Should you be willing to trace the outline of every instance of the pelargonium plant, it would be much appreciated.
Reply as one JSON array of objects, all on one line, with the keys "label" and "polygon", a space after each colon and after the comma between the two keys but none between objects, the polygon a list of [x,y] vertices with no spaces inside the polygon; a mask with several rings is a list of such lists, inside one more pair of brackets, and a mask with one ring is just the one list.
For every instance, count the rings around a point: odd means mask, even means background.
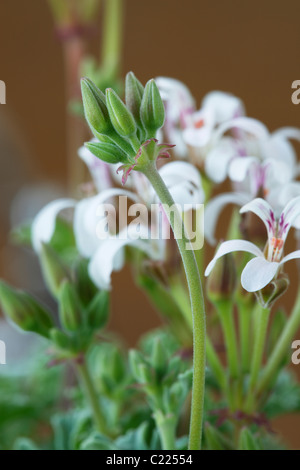
[{"label": "pelargonium plant", "polygon": [[[82,78],[81,85],[84,115],[94,137],[79,149],[79,156],[89,168],[93,182],[82,199],[61,199],[51,202],[36,215],[31,227],[31,244],[40,262],[46,285],[56,302],[58,315],[54,315],[35,298],[2,282],[0,286],[1,305],[8,318],[20,328],[44,337],[51,357],[51,366],[63,365],[68,370],[72,365],[78,376],[80,387],[73,386],[73,411],[60,408],[59,426],[54,427],[54,434],[64,427],[68,444],[60,444],[73,449],[198,450],[252,450],[281,448],[281,444],[273,432],[271,420],[276,414],[300,410],[300,391],[286,367],[292,342],[300,325],[300,293],[290,314],[286,315],[278,301],[287,292],[292,281],[285,269],[285,263],[300,257],[300,249],[285,254],[286,237],[291,229],[299,230],[300,210],[300,190],[296,155],[289,139],[300,139],[300,130],[289,127],[270,133],[263,124],[247,116],[241,100],[225,92],[212,92],[205,97],[200,109],[196,110],[195,101],[186,86],[176,80],[164,77],[149,80],[145,86],[130,71],[125,78],[125,101],[111,87],[102,92],[89,78]],[[106,326],[110,313],[109,303],[113,272],[122,268],[126,262],[130,264],[137,284],[148,295],[166,326],[145,336],[137,349],[127,351]],[[230,203],[237,204],[228,223],[216,226],[223,206]],[[209,264],[205,252],[207,243],[216,244],[218,237],[221,242]],[[16,448],[39,448],[27,435],[15,444]],[[213,192],[226,178],[233,190],[212,197]],[[196,228],[191,232],[190,215],[197,214],[204,204],[204,218],[195,216]],[[195,244],[193,238],[205,237],[205,243]]]}]

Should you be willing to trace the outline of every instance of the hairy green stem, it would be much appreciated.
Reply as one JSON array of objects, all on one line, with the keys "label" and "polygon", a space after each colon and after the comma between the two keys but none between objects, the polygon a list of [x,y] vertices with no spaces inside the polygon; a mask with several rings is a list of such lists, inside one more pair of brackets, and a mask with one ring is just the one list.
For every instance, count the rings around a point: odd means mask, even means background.
[{"label": "hairy green stem", "polygon": [[99,432],[101,433],[105,433],[106,426],[104,417],[101,410],[98,399],[96,390],[88,368],[85,362],[82,364],[76,364],[76,368],[78,375],[83,387],[86,397],[90,405],[95,423]]},{"label": "hairy green stem", "polygon": [[278,373],[280,365],[284,357],[291,346],[291,342],[295,334],[300,326],[300,292],[299,292],[292,312],[275,347],[268,361],[261,377],[258,384],[257,390],[258,394],[269,388],[275,379]]},{"label": "hairy green stem", "polygon": [[197,450],[201,448],[205,381],[205,370],[206,360],[205,356],[206,334],[206,326],[204,302],[201,281],[195,256],[190,242],[185,235],[185,229],[182,218],[175,204],[171,195],[153,163],[150,163],[148,167],[144,169],[144,173],[152,185],[162,203],[172,209],[172,213],[167,213],[183,261],[189,289],[193,319],[193,379],[189,443],[189,449],[193,450]]}]

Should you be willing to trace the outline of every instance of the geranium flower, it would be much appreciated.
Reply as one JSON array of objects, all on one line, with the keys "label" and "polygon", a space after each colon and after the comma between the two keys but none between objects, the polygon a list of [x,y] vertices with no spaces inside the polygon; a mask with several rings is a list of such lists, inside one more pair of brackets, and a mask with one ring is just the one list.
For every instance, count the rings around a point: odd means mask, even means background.
[{"label": "geranium flower", "polygon": [[178,80],[166,77],[157,77],[155,80],[161,95],[165,108],[165,121],[163,129],[169,141],[176,145],[173,152],[180,158],[186,158],[187,152],[187,147],[183,139],[182,132],[190,123],[192,119],[192,115],[196,109],[195,105],[195,101],[187,86]]},{"label": "geranium flower", "polygon": [[203,151],[209,150],[212,139],[215,131],[218,126],[240,116],[244,116],[244,107],[242,101],[238,98],[231,94],[219,91],[212,91],[204,97],[200,110],[193,113],[192,118],[183,133],[183,137],[186,143],[191,146],[199,149]]},{"label": "geranium flower", "polygon": [[[257,194],[260,187],[268,186],[268,178],[280,185],[290,181],[299,174],[295,152],[288,139],[300,140],[300,129],[288,127],[280,129],[272,133],[260,121],[246,117],[240,117],[228,121],[220,125],[214,134],[214,142],[206,156],[205,165],[205,170],[209,178],[214,182],[219,183],[225,180],[227,176],[234,182],[239,189],[242,182],[244,187],[248,184],[248,193]],[[225,135],[229,130],[235,137]]]},{"label": "geranium flower", "polygon": [[[91,278],[100,289],[109,289],[111,285],[111,275],[113,271],[121,269],[125,263],[124,250],[126,246],[130,245],[142,251],[153,260],[164,260],[166,252],[165,247],[167,240],[161,235],[165,230],[169,230],[167,218],[158,214],[162,210],[152,187],[144,175],[133,172],[131,175],[132,191],[121,188],[109,188],[92,197],[86,198],[78,202],[67,199],[55,201],[46,206],[35,218],[32,228],[32,240],[35,250],[39,252],[42,242],[49,242],[54,234],[56,217],[63,209],[75,206],[74,219],[74,230],[77,247],[80,254],[84,257],[90,259],[89,272]],[[172,162],[163,166],[160,170],[160,174],[168,187],[177,205],[183,210],[189,210],[197,204],[202,204],[204,197],[200,175],[196,168],[186,162]],[[125,196],[135,203],[150,209],[152,204],[157,204],[158,209],[151,216],[151,220],[158,227],[148,227],[147,223],[141,223],[138,228],[131,223],[127,226],[119,228],[119,233],[108,233],[104,224],[99,223],[103,218],[103,214],[106,209],[105,203],[112,200],[117,196]],[[162,227],[158,225],[160,218]]]},{"label": "geranium flower", "polygon": [[177,145],[173,151],[179,158],[186,158],[188,151],[188,145],[198,149],[201,153],[208,148],[210,142],[214,131],[218,125],[239,116],[244,115],[244,107],[242,102],[236,97],[228,93],[217,91],[213,91],[207,94],[202,101],[200,110],[196,111],[195,100],[186,86],[180,81],[165,77],[157,77],[156,82],[165,105],[165,119],[164,130],[169,141]]},{"label": "geranium flower", "polygon": [[243,213],[250,211],[257,215],[264,223],[267,230],[268,240],[264,252],[251,242],[243,240],[232,240],[223,242],[218,249],[213,259],[206,268],[205,276],[208,276],[214,267],[217,260],[221,257],[231,252],[238,251],[243,251],[253,254],[255,257],[247,263],[242,273],[241,282],[244,289],[250,292],[255,292],[261,290],[271,282],[277,275],[283,264],[291,259],[300,258],[300,250],[295,251],[285,256],[283,254],[284,244],[289,231],[294,222],[300,214],[300,197],[296,197],[289,202],[281,213],[280,217],[276,219],[273,209],[265,200],[258,198],[243,206],[239,212]]}]

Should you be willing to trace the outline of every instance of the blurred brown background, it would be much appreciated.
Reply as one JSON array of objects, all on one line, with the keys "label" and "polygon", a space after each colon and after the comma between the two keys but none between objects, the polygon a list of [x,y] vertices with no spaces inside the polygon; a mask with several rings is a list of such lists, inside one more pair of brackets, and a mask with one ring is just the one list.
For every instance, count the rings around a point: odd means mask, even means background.
[{"label": "blurred brown background", "polygon": [[[125,14],[123,56],[123,73],[132,69],[143,82],[158,75],[172,76],[186,82],[200,105],[201,97],[210,90],[217,89],[232,92],[243,99],[248,115],[262,120],[271,130],[284,125],[300,126],[300,107],[291,103],[291,83],[300,77],[299,62],[300,32],[299,23],[300,5],[298,0],[250,0],[205,1],[199,0],[125,0]],[[7,104],[0,106],[0,139],[1,143],[0,168],[0,276],[25,287],[31,283],[26,277],[27,263],[35,263],[32,256],[23,260],[20,251],[6,244],[9,226],[20,218],[20,209],[9,215],[10,204],[22,186],[39,188],[47,183],[49,198],[64,191],[67,169],[66,158],[64,72],[61,46],[53,31],[53,23],[46,0],[1,0],[0,13],[0,79],[7,83]],[[126,268],[122,273],[115,275],[113,298],[113,326],[124,333],[129,343],[134,344],[140,333],[158,324],[158,319],[144,295],[136,290]],[[288,417],[273,425],[288,437],[291,447],[300,449],[300,417]],[[91,50],[96,52],[99,38],[96,34],[91,43]],[[292,297],[297,287],[294,283],[286,297]],[[24,212],[30,213],[35,209],[24,207]],[[300,378],[300,366],[294,368]],[[60,185],[56,193],[53,184]],[[37,265],[35,275],[39,277]]]}]

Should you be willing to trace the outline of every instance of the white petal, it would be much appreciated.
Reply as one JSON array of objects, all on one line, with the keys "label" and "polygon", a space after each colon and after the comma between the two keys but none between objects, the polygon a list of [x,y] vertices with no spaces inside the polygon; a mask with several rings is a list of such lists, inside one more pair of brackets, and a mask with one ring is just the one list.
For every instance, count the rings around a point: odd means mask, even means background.
[{"label": "white petal", "polygon": [[297,158],[296,153],[291,143],[287,140],[280,134],[277,132],[272,134],[267,141],[261,142],[261,151],[264,158],[272,159],[283,162],[287,165],[291,167],[291,171],[293,171],[293,167],[295,166]]},{"label": "white petal", "polygon": [[241,283],[244,289],[250,292],[254,292],[259,290],[263,288],[270,283],[276,274],[279,266],[279,263],[267,261],[264,257],[256,257],[248,262],[243,271],[241,277]]},{"label": "white petal", "polygon": [[[277,205],[279,205],[281,209],[287,205],[292,199],[299,196],[300,194],[300,182],[296,181],[295,182],[291,182],[279,188],[275,188],[270,194],[270,196],[276,198]],[[292,222],[292,226],[298,229],[300,229],[300,216],[297,216]]]},{"label": "white petal", "polygon": [[280,262],[279,264],[281,265],[288,261],[295,259],[300,258],[300,250],[295,250],[297,251],[292,252],[284,257]]},{"label": "white petal", "polygon": [[256,198],[245,205],[241,208],[240,213],[244,213],[250,211],[257,215],[264,223],[266,227],[268,234],[274,236],[275,224],[276,226],[275,220],[275,216],[272,208],[266,200],[260,198]]},{"label": "white petal", "polygon": [[207,175],[210,179],[216,183],[220,183],[226,179],[228,170],[229,163],[237,154],[233,139],[229,138],[223,138],[213,149],[209,151],[206,157],[205,162],[205,170]]},{"label": "white petal", "polygon": [[170,112],[173,119],[179,118],[180,111],[183,107],[186,108],[194,108],[195,102],[193,97],[188,88],[185,84],[178,80],[172,78],[166,77],[156,77],[155,81],[159,89],[161,96],[164,101],[169,101],[171,105]]},{"label": "white petal", "polygon": [[239,129],[251,134],[259,139],[268,139],[270,134],[266,126],[259,121],[255,119],[247,117],[238,117],[240,118],[233,119],[222,124],[218,128],[216,132],[216,138],[220,138],[225,133],[230,130]]},{"label": "white petal", "polygon": [[287,235],[287,233],[290,227],[293,223],[296,218],[300,215],[300,196],[298,196],[289,201],[289,202],[285,207],[282,212],[283,220],[284,220],[284,224],[288,224],[289,226],[286,230],[285,234]]},{"label": "white petal", "polygon": [[265,187],[270,187],[271,183],[287,184],[292,180],[294,176],[294,171],[295,167],[291,164],[288,163],[288,161],[284,161],[276,158],[269,158],[263,161],[263,165],[265,169],[266,167]]},{"label": "white petal", "polygon": [[138,198],[135,193],[118,188],[111,188],[95,196],[81,200],[76,207],[74,217],[74,230],[77,248],[81,255],[88,258],[93,254],[98,247],[100,242],[97,230],[99,221],[99,215],[102,211],[99,211],[100,206],[110,199],[115,196],[125,196],[134,201],[139,202]]},{"label": "white petal", "polygon": [[215,265],[217,260],[221,257],[231,252],[239,251],[243,251],[248,252],[258,257],[263,257],[263,253],[261,251],[257,246],[250,242],[243,240],[230,240],[222,243],[218,249],[214,257],[207,267],[205,271],[205,276],[209,275]]},{"label": "white petal", "polygon": [[202,148],[206,146],[209,142],[212,136],[212,131],[213,131],[212,127],[208,126],[204,126],[199,129],[191,127],[184,130],[182,135],[185,142],[189,145],[198,148]]},{"label": "white petal", "polygon": [[212,91],[205,96],[202,102],[202,107],[212,109],[214,114],[216,123],[217,125],[225,121],[235,118],[244,114],[244,107],[242,101],[234,95],[220,91]]},{"label": "white petal", "polygon": [[202,186],[201,177],[198,169],[188,162],[177,161],[175,162],[168,163],[161,168],[159,172],[170,192],[176,204],[180,205],[183,211],[188,210],[188,206],[193,206],[196,204],[200,204],[204,202],[204,192]]},{"label": "white petal", "polygon": [[[136,234],[130,233],[130,229],[125,228],[118,236],[103,241],[91,259],[89,266],[89,274],[94,283],[101,289],[109,290],[111,287],[111,276],[113,271],[120,270],[124,264],[124,248],[129,245],[139,249],[152,258],[158,259],[158,254],[153,247],[150,240],[135,239]],[[141,230],[144,237],[149,236],[148,229],[145,228]],[[134,234],[134,238],[130,237]]]},{"label": "white petal", "polygon": [[63,210],[67,208],[71,208],[76,205],[76,201],[73,199],[60,199],[51,202],[44,207],[36,216],[32,224],[32,244],[35,251],[39,253],[42,243],[49,243],[55,231],[56,219],[59,213]]},{"label": "white petal", "polygon": [[207,240],[211,245],[216,244],[216,240],[214,236],[217,223],[220,213],[227,204],[236,204],[240,206],[244,205],[249,199],[249,195],[245,193],[224,193],[217,196],[208,202],[205,206],[205,216],[204,233]]},{"label": "white petal", "polygon": [[241,182],[244,181],[251,166],[257,164],[255,165],[259,165],[259,159],[256,157],[248,156],[244,156],[246,157],[235,158],[230,162],[229,166],[228,175],[230,179],[237,182]]},{"label": "white petal", "polygon": [[291,139],[295,140],[300,141],[300,130],[299,128],[289,127],[283,127],[285,128],[281,128],[274,132],[273,133],[272,135],[277,136],[279,136],[285,139]]}]

